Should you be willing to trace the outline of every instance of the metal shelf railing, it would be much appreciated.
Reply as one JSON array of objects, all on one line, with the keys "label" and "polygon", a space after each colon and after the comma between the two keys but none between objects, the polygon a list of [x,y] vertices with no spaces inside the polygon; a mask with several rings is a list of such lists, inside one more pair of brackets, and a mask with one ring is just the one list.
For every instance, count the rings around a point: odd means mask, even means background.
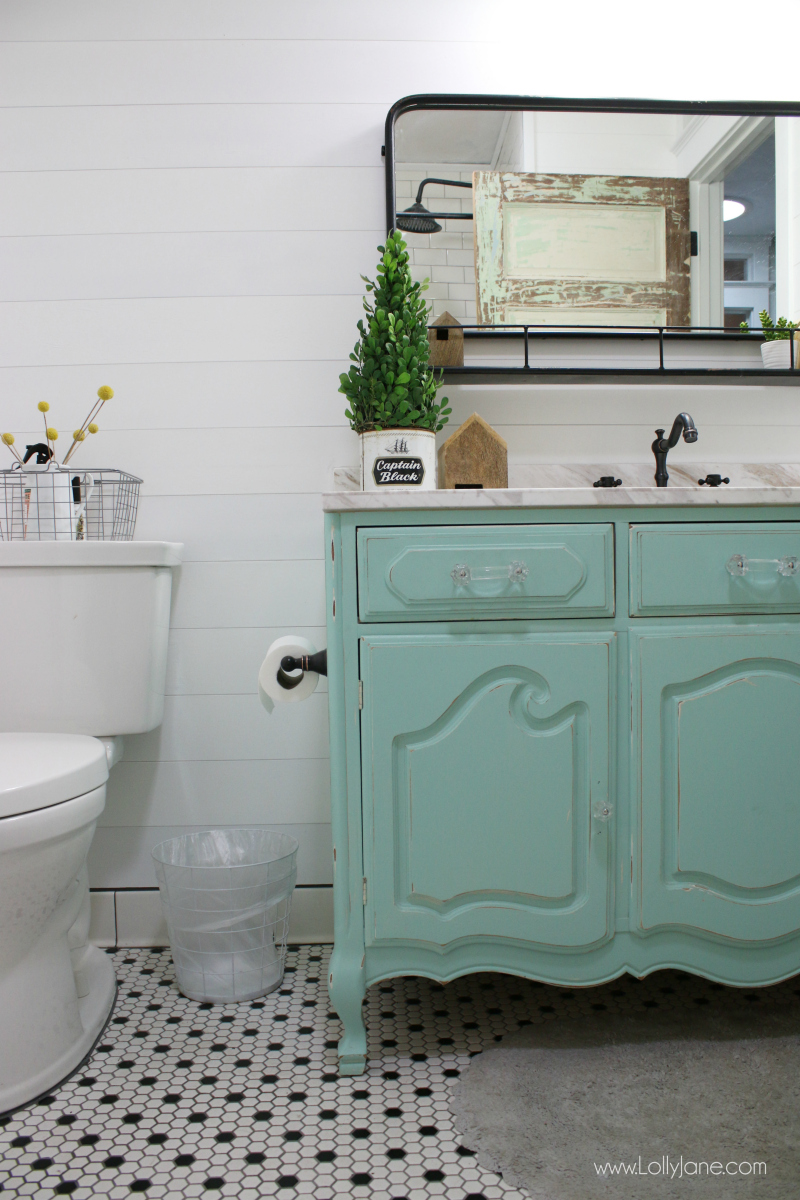
[{"label": "metal shelf railing", "polygon": [[[767,368],[760,364],[753,366],[738,363],[730,367],[694,365],[671,367],[665,359],[665,349],[676,343],[714,346],[717,351],[722,344],[751,343],[760,346],[766,339],[761,331],[746,332],[717,326],[694,327],[661,325],[655,326],[615,325],[548,325],[528,323],[487,326],[478,324],[431,325],[428,330],[457,329],[473,344],[509,339],[522,342],[522,365],[466,364],[462,367],[443,367],[447,374],[523,374],[622,375],[628,374],[670,376],[726,376],[787,379],[800,383],[800,336],[787,338],[790,349],[790,365],[786,368]],[[614,341],[620,344],[647,341],[657,344],[658,363],[629,366],[594,366],[590,365],[538,366],[531,363],[531,349],[536,343],[564,340],[589,344],[593,341]]]}]

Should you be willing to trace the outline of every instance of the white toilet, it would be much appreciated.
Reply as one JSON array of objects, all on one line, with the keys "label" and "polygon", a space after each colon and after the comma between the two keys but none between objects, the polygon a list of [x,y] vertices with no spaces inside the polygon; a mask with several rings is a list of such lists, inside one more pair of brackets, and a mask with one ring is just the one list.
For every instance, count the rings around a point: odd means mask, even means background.
[{"label": "white toilet", "polygon": [[162,721],[172,570],[180,561],[181,545],[158,542],[0,542],[0,634],[3,666],[0,693],[0,1114],[31,1101],[67,1077],[88,1054],[103,1029],[113,1006],[116,986],[110,957],[89,943],[89,897],[86,858],[97,821],[103,809],[108,771],[122,755],[122,736],[151,730]]}]

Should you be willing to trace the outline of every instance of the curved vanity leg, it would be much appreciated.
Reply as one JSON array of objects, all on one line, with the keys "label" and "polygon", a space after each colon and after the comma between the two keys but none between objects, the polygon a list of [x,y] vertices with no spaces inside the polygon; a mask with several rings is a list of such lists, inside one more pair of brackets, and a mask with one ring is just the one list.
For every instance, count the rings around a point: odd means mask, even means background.
[{"label": "curved vanity leg", "polygon": [[331,818],[333,841],[334,948],[331,955],[328,984],[331,1003],[345,1027],[338,1046],[340,1075],[362,1075],[366,1065],[366,1035],[361,1008],[366,989],[364,916],[365,884],[362,857],[362,807],[360,773],[361,740],[357,682],[359,676],[357,640],[344,640],[342,623],[352,600],[343,580],[343,553],[339,514],[326,514],[326,537],[330,537],[330,555],[326,577],[331,793]]},{"label": "curved vanity leg", "polygon": [[338,1045],[339,1073],[344,1076],[359,1075],[363,1073],[366,1065],[366,1031],[363,1021],[361,1004],[366,991],[365,974],[362,957],[361,962],[334,948],[331,960],[328,985],[330,1000],[345,1029]]}]

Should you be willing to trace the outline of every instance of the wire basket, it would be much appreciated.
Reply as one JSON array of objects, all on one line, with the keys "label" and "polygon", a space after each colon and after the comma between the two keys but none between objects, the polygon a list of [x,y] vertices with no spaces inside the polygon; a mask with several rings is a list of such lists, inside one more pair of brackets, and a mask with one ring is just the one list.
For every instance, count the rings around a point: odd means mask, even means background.
[{"label": "wire basket", "polygon": [[115,469],[76,469],[53,464],[41,467],[15,467],[0,471],[0,540],[71,540],[108,540],[127,541],[133,539],[141,479]]}]

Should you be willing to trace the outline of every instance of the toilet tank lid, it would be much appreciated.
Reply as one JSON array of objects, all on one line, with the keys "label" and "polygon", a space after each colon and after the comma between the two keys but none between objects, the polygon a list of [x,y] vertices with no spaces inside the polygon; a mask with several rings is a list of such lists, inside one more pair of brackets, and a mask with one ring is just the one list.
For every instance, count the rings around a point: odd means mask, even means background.
[{"label": "toilet tank lid", "polygon": [[21,540],[0,542],[0,567],[69,566],[109,567],[130,566],[178,566],[182,560],[183,544],[159,541],[34,541]]},{"label": "toilet tank lid", "polygon": [[0,733],[0,818],[21,814],[53,805],[78,797],[103,785],[109,776],[105,746],[96,737],[74,734],[40,733]]}]

